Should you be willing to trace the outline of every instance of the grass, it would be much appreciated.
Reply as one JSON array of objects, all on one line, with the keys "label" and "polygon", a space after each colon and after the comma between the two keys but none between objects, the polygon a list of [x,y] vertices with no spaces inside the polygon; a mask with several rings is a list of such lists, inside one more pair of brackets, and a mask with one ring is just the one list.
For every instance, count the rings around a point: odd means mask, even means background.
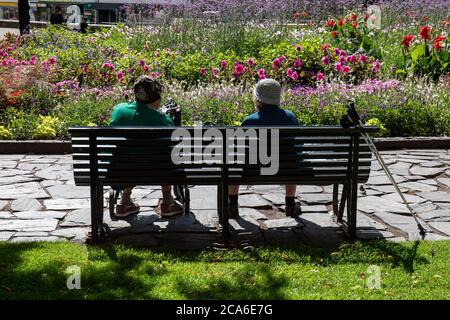
[{"label": "grass", "polygon": [[[392,243],[385,241],[369,242],[342,246],[334,252],[304,246],[251,249],[247,250],[183,252],[166,249],[155,250],[130,248],[123,246],[97,247],[68,243],[14,243],[0,242],[0,299],[446,299],[450,299],[449,282],[449,267],[450,241]],[[78,265],[81,269],[81,290],[68,290],[66,284],[69,275],[66,270],[70,265]],[[373,274],[367,269],[371,264],[381,267],[381,286],[377,289],[369,289],[367,284]]]}]

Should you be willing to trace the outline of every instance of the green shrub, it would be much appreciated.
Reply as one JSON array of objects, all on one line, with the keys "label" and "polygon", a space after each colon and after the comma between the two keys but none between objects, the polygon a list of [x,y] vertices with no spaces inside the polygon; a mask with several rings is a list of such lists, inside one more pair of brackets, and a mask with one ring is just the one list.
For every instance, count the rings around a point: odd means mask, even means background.
[{"label": "green shrub", "polygon": [[61,115],[61,125],[58,131],[58,136],[69,138],[68,128],[71,126],[93,126],[91,125],[107,126],[109,122],[112,109],[117,102],[114,97],[107,97],[98,99],[95,95],[86,94],[71,101],[66,101],[55,109],[54,114],[57,115]]},{"label": "green shrub", "polygon": [[49,116],[45,116],[39,115],[39,123],[37,126],[33,135],[33,139],[52,139],[56,137],[57,133],[61,126],[60,121],[58,118]]},{"label": "green shrub", "polygon": [[374,135],[377,136],[385,136],[389,134],[389,130],[387,130],[381,121],[377,118],[372,118],[368,120],[367,120],[364,125],[369,126],[374,126],[379,127],[380,131]]},{"label": "green shrub", "polygon": [[33,136],[36,129],[38,125],[38,118],[36,110],[32,111],[28,110],[27,112],[11,108],[8,108],[4,113],[3,118],[4,122],[6,122],[8,129],[13,135],[13,139],[18,140],[24,140],[29,139]]},{"label": "green shrub", "polygon": [[13,135],[12,134],[8,129],[3,126],[0,126],[0,140],[8,140],[12,139]]}]

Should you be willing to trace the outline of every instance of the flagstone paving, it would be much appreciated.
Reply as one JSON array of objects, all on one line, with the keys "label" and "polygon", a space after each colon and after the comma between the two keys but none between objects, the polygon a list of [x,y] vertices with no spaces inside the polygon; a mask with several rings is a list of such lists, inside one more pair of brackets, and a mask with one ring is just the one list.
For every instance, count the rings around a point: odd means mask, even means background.
[{"label": "flagstone paving", "polygon": [[[0,241],[24,242],[29,241],[65,241],[85,242],[90,230],[90,188],[74,186],[71,155],[0,155]],[[284,210],[284,186],[242,186],[240,192],[240,218],[230,221],[233,239],[243,245],[289,244],[302,243],[325,247],[338,245],[347,238],[332,212],[332,186],[298,186],[297,197],[302,206],[302,215],[297,218],[286,217]],[[141,206],[141,213],[126,220],[112,221],[107,206],[107,190],[105,190],[105,221],[112,230],[112,239],[116,242],[151,246],[174,245],[182,249],[197,249],[212,246],[217,240],[218,221],[216,205],[217,188],[213,187],[191,187],[191,214],[165,219],[160,218],[154,210],[161,195],[160,187],[136,187],[132,195]],[[381,152],[410,205],[419,213],[420,220],[428,231],[426,240],[450,239],[450,150],[432,150],[408,149]],[[362,240],[385,239],[389,241],[401,241],[418,238],[417,226],[378,163],[373,159],[370,178],[367,183],[359,186],[357,237]]]}]

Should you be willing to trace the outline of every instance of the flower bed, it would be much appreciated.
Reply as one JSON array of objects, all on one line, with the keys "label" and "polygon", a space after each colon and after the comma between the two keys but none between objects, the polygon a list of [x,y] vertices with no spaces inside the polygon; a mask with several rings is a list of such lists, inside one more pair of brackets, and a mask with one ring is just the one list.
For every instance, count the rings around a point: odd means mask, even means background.
[{"label": "flower bed", "polygon": [[[136,27],[120,26],[86,35],[52,27],[34,31],[33,36],[23,37],[8,35],[0,43],[0,139],[45,139],[68,138],[67,128],[72,125],[107,125],[112,107],[120,101],[133,99],[130,89],[137,76],[146,74],[161,81],[167,89],[166,95],[176,99],[183,108],[185,124],[191,124],[194,120],[213,125],[238,124],[252,110],[251,87],[260,79],[271,77],[281,82],[284,89],[283,106],[293,111],[303,125],[336,124],[343,113],[348,99],[353,99],[367,120],[384,126],[383,134],[392,136],[421,135],[449,135],[449,62],[448,23],[444,8],[449,8],[448,2],[437,0],[411,9],[397,1],[379,2],[384,17],[381,30],[370,29],[371,15],[356,5],[352,12],[345,9],[359,1],[347,0],[339,10],[325,11],[327,0],[323,0],[313,7],[304,2],[292,15],[292,1],[284,0],[275,5],[264,2],[259,8],[245,1],[228,0],[225,5],[212,1],[198,2],[182,12],[172,7],[164,19],[156,19],[152,25]],[[216,15],[204,17],[205,5],[218,9]],[[397,21],[393,19],[393,9],[403,13]]]}]

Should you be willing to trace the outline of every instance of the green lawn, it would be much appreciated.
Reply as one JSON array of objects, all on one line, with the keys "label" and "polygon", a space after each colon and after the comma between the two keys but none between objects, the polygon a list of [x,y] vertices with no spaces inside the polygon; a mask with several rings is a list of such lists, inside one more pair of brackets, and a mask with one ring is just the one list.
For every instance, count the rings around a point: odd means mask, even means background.
[{"label": "green lawn", "polygon": [[[393,243],[380,241],[347,245],[333,252],[307,247],[265,248],[245,250],[188,252],[182,252],[169,249],[135,249],[123,246],[97,247],[67,243],[12,243],[0,242],[0,299],[450,299],[449,265],[450,241]],[[72,264],[81,267],[81,290],[67,290],[66,282],[69,275],[65,269]],[[369,290],[368,279],[374,276],[368,268],[371,264],[381,267],[381,288]]]}]

